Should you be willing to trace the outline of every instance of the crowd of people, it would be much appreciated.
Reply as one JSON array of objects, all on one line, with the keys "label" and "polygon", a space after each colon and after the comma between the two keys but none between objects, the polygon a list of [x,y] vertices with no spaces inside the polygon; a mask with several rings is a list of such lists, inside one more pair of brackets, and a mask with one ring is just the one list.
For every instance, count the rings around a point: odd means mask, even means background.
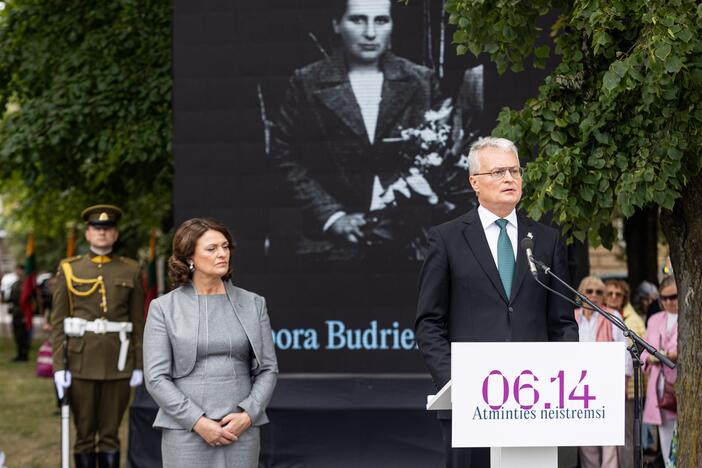
[{"label": "crowd of people", "polygon": [[[655,347],[673,363],[677,363],[677,289],[674,276],[667,275],[662,278],[659,288],[647,281],[641,283],[632,298],[628,282],[617,279],[609,279],[603,282],[599,277],[589,276],[581,281],[578,290],[597,306],[621,319],[630,330]],[[656,357],[644,351],[641,356],[645,387],[640,389],[640,394],[645,396],[643,411],[643,430],[642,437],[645,453],[652,454],[659,453],[666,467],[675,466],[676,453],[673,441],[676,430],[676,403],[672,387],[677,377],[677,369],[667,369]],[[630,468],[635,466],[633,453],[634,437],[634,394],[633,367],[631,356],[627,354],[626,377],[625,434],[625,445],[617,447],[579,447],[582,468]],[[586,308],[575,309],[575,315],[579,325],[580,341],[626,341],[628,346],[632,345],[631,339],[625,338],[621,330],[602,316]]]},{"label": "crowd of people", "polygon": [[[457,218],[434,227],[458,206],[440,198],[415,162],[398,167],[400,144],[427,123],[427,113],[441,102],[439,82],[433,71],[392,53],[393,2],[334,0],[331,24],[338,41],[331,54],[294,72],[270,136],[271,159],[285,181],[285,195],[294,201],[297,222],[284,236],[295,259],[308,258],[311,263],[365,260],[382,250],[393,259],[425,260],[420,276],[415,334],[417,345],[438,389],[451,380],[451,342],[492,341],[632,342],[620,328],[587,306],[576,308],[528,282],[524,256],[518,252],[519,238],[528,231],[541,240],[533,252],[559,275],[568,275],[565,251],[558,230],[530,219],[517,209],[522,196],[523,170],[515,143],[502,138],[481,138],[473,142],[467,157],[468,181],[480,205]],[[113,253],[122,211],[113,205],[95,205],[82,211],[88,252],[62,260],[57,273],[36,296],[37,313],[44,313],[52,344],[45,359],[52,367],[58,400],[70,406],[75,426],[74,463],[79,468],[114,467],[120,464],[119,428],[133,388],[144,384],[160,408],[153,426],[161,430],[163,466],[259,466],[260,426],[268,422],[266,409],[275,388],[278,368],[265,299],[232,283],[231,251],[236,247],[226,226],[208,217],[186,220],[175,232],[168,270],[173,290],[151,302],[145,319],[143,274],[137,261]],[[627,281],[585,276],[577,290],[655,347],[670,361],[677,362],[677,287],[673,276],[662,277],[659,287],[644,281],[632,295]],[[676,464],[676,370],[665,367],[657,357],[642,352],[644,448],[660,455],[667,468]],[[634,467],[634,362],[626,354],[625,446],[578,447],[581,468]],[[24,272],[17,267],[17,279],[7,294],[17,351],[13,361],[28,362],[33,327],[32,316],[21,303]],[[489,450],[451,447],[451,415],[439,414],[449,467],[489,465]],[[470,141],[462,136],[451,147],[459,148]],[[408,206],[427,219],[406,215]],[[460,127],[460,135],[469,135],[467,123]],[[482,104],[482,74],[479,99]]]},{"label": "crowd of people", "polygon": [[[558,230],[527,218],[519,209],[524,172],[515,143],[502,138],[481,138],[473,142],[467,159],[468,183],[480,204],[461,216],[430,228],[458,208],[445,189],[440,197],[426,167],[444,164],[437,152],[412,157],[412,164],[397,165],[411,130],[424,134],[430,112],[441,103],[440,82],[433,70],[393,54],[393,2],[333,0],[331,23],[337,42],[332,53],[293,72],[276,120],[265,130],[272,163],[284,181],[281,193],[292,201],[294,221],[283,237],[294,259],[307,258],[309,263],[364,261],[384,250],[389,259],[425,260],[420,276],[415,334],[417,345],[438,389],[451,380],[451,342],[490,341],[617,342],[635,346],[620,326],[585,305],[577,308],[537,287],[529,288],[524,255],[518,252],[518,239],[527,230],[541,239],[533,255],[547,262],[557,274],[568,275],[565,251]],[[175,232],[168,270],[173,290],[151,302],[146,315],[143,274],[137,262],[112,251],[119,234],[120,208],[97,204],[82,211],[88,252],[61,260],[57,273],[40,284],[30,313],[23,295],[24,269],[17,265],[14,282],[1,297],[9,305],[18,363],[30,361],[34,315],[42,315],[52,343],[37,357],[37,365],[49,365],[59,402],[70,406],[75,427],[74,462],[77,468],[116,467],[120,465],[119,429],[133,388],[143,384],[160,408],[153,425],[161,431],[163,466],[258,466],[261,426],[269,421],[266,412],[276,384],[278,368],[265,299],[232,283],[231,253],[236,246],[226,225],[209,217],[186,220]],[[644,280],[633,293],[627,281],[588,276],[579,281],[578,292],[660,351],[670,361],[677,364],[678,304],[676,278],[666,274],[657,286]],[[660,456],[666,468],[676,465],[677,403],[674,387],[678,371],[665,366],[659,358],[641,349],[644,451]],[[578,446],[581,468],[634,467],[635,363],[628,352],[625,368],[625,446]],[[453,449],[451,415],[439,414],[449,466],[487,466],[488,449]],[[452,150],[441,156],[462,156],[471,119],[452,130]],[[470,112],[482,111],[483,76],[466,94],[477,98]]]},{"label": "crowd of people", "polygon": [[[260,450],[260,426],[269,422],[265,411],[275,389],[278,367],[265,298],[235,286],[232,279],[231,252],[236,246],[225,224],[211,218],[195,218],[185,221],[175,232],[169,266],[172,291],[152,301],[145,321],[143,275],[137,261],[113,253],[122,211],[113,205],[95,205],[82,211],[89,252],[62,260],[55,278],[46,284],[54,290],[36,303],[49,304],[54,378],[57,397],[71,408],[76,432],[74,459],[77,468],[117,467],[120,461],[119,427],[130,398],[131,388],[144,384],[160,408],[153,426],[160,429],[164,467],[193,466],[199,462],[209,466],[257,467]],[[622,328],[586,304],[573,310],[563,294],[549,295],[545,289],[524,287],[527,272],[526,259],[516,251],[518,229],[535,232],[541,241],[534,252],[565,276],[568,270],[558,231],[534,221],[515,211],[521,196],[522,172],[516,147],[508,139],[486,138],[474,143],[469,157],[470,181],[481,205],[454,221],[432,228],[429,234],[429,255],[420,274],[416,342],[439,389],[450,380],[450,343],[477,341],[564,341],[633,343]],[[674,391],[677,372],[661,364],[660,356],[677,363],[677,287],[672,274],[661,279],[659,289],[651,283],[641,283],[632,300],[627,282],[586,276],[577,287],[583,297],[661,351],[656,356],[643,352],[640,357],[645,376],[645,401],[643,413],[646,448],[660,454],[666,467],[675,466],[677,403]],[[581,468],[634,467],[633,440],[633,356],[626,354],[626,444],[622,447],[578,447]],[[21,302],[22,268],[17,269],[17,280],[8,293],[17,346],[15,361],[28,361],[32,322]],[[452,448],[450,419],[439,417],[446,440],[447,466],[488,466],[490,452],[485,448]],[[472,303],[478,319],[466,321],[466,305]],[[450,289],[454,275],[460,278],[456,295]],[[479,303],[469,290],[477,286],[481,291]],[[476,254],[469,257],[465,240]]]},{"label": "crowd of people", "polygon": [[[677,287],[673,275],[666,275],[661,279],[659,288],[647,281],[641,283],[632,296],[628,283],[619,279],[603,280],[595,276],[588,276],[581,280],[577,290],[599,307],[621,319],[630,330],[647,341],[673,362],[677,363],[677,316],[678,308]],[[644,396],[642,439],[645,453],[651,456],[659,452],[666,467],[675,466],[676,452],[676,400],[672,389],[677,377],[677,370],[666,368],[655,356],[643,351],[641,358],[645,378],[639,393]],[[615,467],[628,468],[634,466],[633,448],[634,388],[631,357],[627,353],[626,376],[626,429],[625,445],[617,447],[579,447],[580,466],[584,468]],[[574,309],[574,317],[578,325],[579,342],[626,341],[629,347],[633,342],[625,337],[621,329],[588,307]],[[15,269],[16,279],[3,297],[3,301],[9,304],[17,353],[13,361],[28,361],[32,328],[26,326],[25,315],[20,306],[20,291],[24,276],[22,266]],[[48,276],[41,281],[37,302],[38,310],[43,311],[46,320],[45,331],[50,330],[52,294],[56,297],[56,276]],[[200,435],[213,445],[230,443],[232,434],[242,429],[228,433],[226,427],[215,434]],[[224,227],[218,224],[212,229],[201,229],[186,247],[191,258],[198,260],[193,254],[195,243],[205,232],[228,233]],[[150,382],[152,394],[168,408],[171,398],[161,394],[159,378],[154,376]],[[185,278],[189,278],[207,270],[194,264],[183,266]],[[251,407],[248,413],[251,417],[242,428],[257,424],[255,418],[263,409]],[[154,350],[154,358],[147,362],[147,371],[157,366],[155,359],[164,355]],[[179,432],[169,432],[170,424],[162,423],[168,434]],[[272,391],[272,387],[266,390],[267,395]],[[92,466],[91,462],[80,465]],[[152,337],[152,346],[157,341]]]}]

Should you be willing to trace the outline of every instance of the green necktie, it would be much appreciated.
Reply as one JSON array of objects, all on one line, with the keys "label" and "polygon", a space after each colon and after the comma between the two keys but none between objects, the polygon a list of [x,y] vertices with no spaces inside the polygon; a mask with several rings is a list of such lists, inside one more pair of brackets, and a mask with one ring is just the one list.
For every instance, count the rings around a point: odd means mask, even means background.
[{"label": "green necktie", "polygon": [[497,246],[497,261],[499,274],[507,296],[509,298],[511,294],[511,289],[515,263],[515,259],[512,244],[508,235],[506,228],[508,221],[502,218],[495,221],[500,229]]}]

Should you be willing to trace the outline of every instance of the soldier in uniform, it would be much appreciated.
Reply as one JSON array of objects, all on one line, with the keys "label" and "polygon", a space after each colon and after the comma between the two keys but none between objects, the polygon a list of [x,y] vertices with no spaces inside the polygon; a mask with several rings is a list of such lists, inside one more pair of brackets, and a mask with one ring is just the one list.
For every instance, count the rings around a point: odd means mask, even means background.
[{"label": "soldier in uniform", "polygon": [[[85,209],[81,215],[86,224],[85,236],[91,248],[87,254],[64,259],[60,264],[53,298],[52,321],[54,378],[60,399],[66,390],[77,433],[74,448],[75,465],[79,468],[110,467],[119,467],[120,449],[118,430],[130,397],[130,386],[138,386],[143,382],[142,363],[142,340],[144,324],[144,295],[141,270],[136,261],[113,254],[112,249],[118,237],[117,223],[123,214],[119,208],[109,205],[97,205]],[[64,320],[71,329],[68,335],[68,368],[64,370]]]}]

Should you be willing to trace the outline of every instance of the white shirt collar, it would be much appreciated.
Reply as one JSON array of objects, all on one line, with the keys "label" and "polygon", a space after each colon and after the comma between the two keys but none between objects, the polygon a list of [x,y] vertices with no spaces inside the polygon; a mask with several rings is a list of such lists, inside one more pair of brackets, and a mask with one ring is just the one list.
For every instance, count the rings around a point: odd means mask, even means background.
[{"label": "white shirt collar", "polygon": [[112,250],[111,248],[107,249],[101,249],[94,247],[91,246],[90,249],[94,254],[99,255],[107,255],[111,254]]},{"label": "white shirt collar", "polygon": [[[484,230],[498,219],[501,218],[487,209],[480,205],[478,208],[478,214],[482,224]],[[516,209],[514,209],[503,219],[507,219],[508,223],[512,225],[513,227],[517,228],[517,222]]]}]

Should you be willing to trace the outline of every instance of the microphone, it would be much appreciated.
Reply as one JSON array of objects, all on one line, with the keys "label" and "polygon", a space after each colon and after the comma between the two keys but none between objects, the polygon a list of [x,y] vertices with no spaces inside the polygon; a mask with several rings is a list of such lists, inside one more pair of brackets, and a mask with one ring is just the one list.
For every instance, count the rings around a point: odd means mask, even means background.
[{"label": "microphone", "polygon": [[536,278],[538,278],[537,268],[533,260],[532,255],[532,251],[534,244],[533,240],[533,236],[530,231],[525,238],[521,240],[520,245],[523,250],[525,250],[530,270],[532,275]]}]

